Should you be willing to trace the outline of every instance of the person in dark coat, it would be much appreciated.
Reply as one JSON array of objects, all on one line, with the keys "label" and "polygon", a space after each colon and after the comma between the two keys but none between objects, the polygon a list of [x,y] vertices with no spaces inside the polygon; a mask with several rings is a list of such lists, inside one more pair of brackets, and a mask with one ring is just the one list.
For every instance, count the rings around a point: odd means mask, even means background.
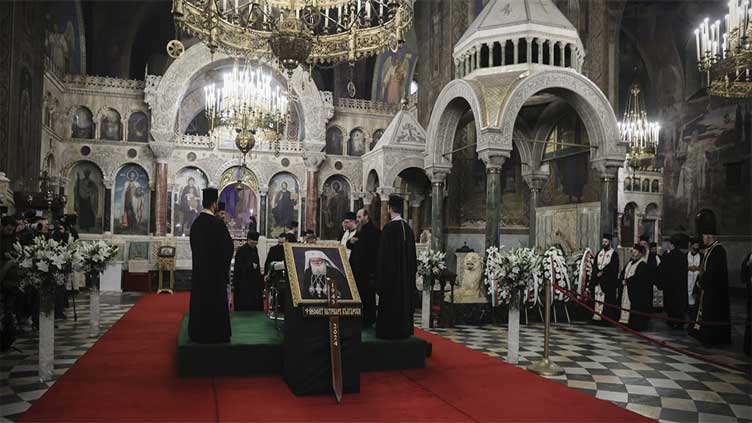
[{"label": "person in dark coat", "polygon": [[284,244],[287,242],[295,242],[293,241],[289,241],[290,239],[294,239],[294,234],[290,234],[283,232],[278,235],[278,244],[271,247],[268,252],[265,262],[264,269],[264,280],[268,282],[271,271],[271,263],[280,261],[284,263],[285,259]]},{"label": "person in dark coat", "polygon": [[370,220],[367,209],[363,208],[358,211],[356,216],[358,227],[355,235],[346,244],[347,248],[351,250],[349,261],[354,275],[363,306],[362,325],[364,329],[373,325],[376,319],[375,283],[376,275],[376,262],[373,258],[378,257],[379,249],[380,231]]},{"label": "person in dark coat", "polygon": [[258,311],[263,310],[263,288],[264,284],[261,273],[259,256],[257,247],[260,234],[255,231],[249,231],[247,235],[247,243],[237,250],[235,257],[233,276],[234,298],[235,311]]},{"label": "person in dark coat", "polygon": [[[668,249],[662,256],[659,268],[659,279],[662,285],[663,293],[664,308],[668,316],[675,319],[684,320],[688,305],[687,286],[688,266],[687,255],[682,252],[679,248],[680,240],[679,236],[672,236],[668,244]],[[671,328],[681,328],[683,324],[669,321],[668,324]]]},{"label": "person in dark coat", "polygon": [[188,336],[194,343],[215,343],[230,342],[231,334],[227,289],[229,282],[229,268],[233,255],[234,245],[226,226],[216,217],[218,193],[216,188],[205,188],[203,192],[202,204],[204,208],[192,224],[190,231],[190,242],[192,254],[192,270]]},{"label": "person in dark coat", "polygon": [[[619,258],[618,253],[611,247],[611,241],[614,237],[610,234],[603,234],[602,241],[602,248],[596,256],[594,273],[593,278],[595,285],[599,285],[604,294],[604,303],[615,305],[620,305],[619,297],[620,299],[621,284],[619,280]],[[611,319],[618,321],[619,319],[620,311],[616,308],[604,306],[604,314]]]},{"label": "person in dark coat", "polygon": [[[705,252],[701,266],[701,273],[697,285],[700,290],[699,304],[695,323],[691,324],[690,333],[705,345],[714,345],[731,344],[731,338],[729,292],[727,258],[725,249],[715,238],[715,228],[708,224],[702,231],[703,241]],[[704,321],[730,323],[726,325],[709,325],[703,324]]]},{"label": "person in dark coat", "polygon": [[[645,254],[645,249],[641,244],[636,244],[632,247],[630,260],[626,265],[621,274],[620,278],[626,285],[631,306],[631,310],[645,313],[650,311],[652,307],[651,301],[652,295],[652,284],[650,281],[650,272]],[[628,323],[629,327],[635,330],[640,331],[647,329],[649,321],[647,317],[633,313],[629,313],[629,319]]]},{"label": "person in dark coat", "polygon": [[380,240],[377,268],[377,292],[379,296],[379,301],[376,325],[376,337],[384,339],[404,339],[413,335],[413,319],[417,264],[414,233],[408,224],[401,217],[403,205],[402,198],[391,196],[388,202],[388,209],[391,220],[384,226]]}]

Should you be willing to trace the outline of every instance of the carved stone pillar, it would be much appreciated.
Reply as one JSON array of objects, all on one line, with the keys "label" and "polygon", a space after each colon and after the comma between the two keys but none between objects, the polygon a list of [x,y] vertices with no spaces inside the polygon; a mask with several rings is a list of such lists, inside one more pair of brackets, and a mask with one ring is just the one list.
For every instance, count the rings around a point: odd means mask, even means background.
[{"label": "carved stone pillar", "polygon": [[614,217],[616,213],[616,201],[618,177],[618,170],[624,162],[615,160],[603,160],[592,164],[599,174],[601,184],[600,201],[600,225],[601,233],[615,233],[614,222]]},{"label": "carved stone pillar", "polygon": [[156,178],[154,185],[156,193],[155,204],[155,215],[156,219],[155,226],[155,236],[164,236],[166,233],[167,207],[168,202],[167,191],[168,161],[176,144],[169,142],[151,142],[149,145],[157,161],[155,172]]},{"label": "carved stone pillar", "polygon": [[413,195],[410,200],[410,206],[412,214],[413,228],[416,236],[419,236],[420,228],[421,227],[420,216],[421,216],[420,209],[422,202],[425,198],[425,196],[419,195]]},{"label": "carved stone pillar", "polygon": [[449,172],[448,168],[438,170],[429,170],[427,173],[431,180],[432,188],[431,201],[432,199],[431,220],[431,249],[438,251],[443,251],[445,243],[445,238],[443,233],[444,221],[444,210],[445,184],[446,178]]},{"label": "carved stone pillar", "polygon": [[514,39],[513,42],[513,59],[512,64],[516,64],[519,63],[519,39]]},{"label": "carved stone pillar", "polygon": [[380,214],[381,228],[383,228],[390,220],[388,209],[389,196],[394,193],[394,188],[390,187],[379,187],[377,193],[380,198]]},{"label": "carved stone pillar", "polygon": [[546,41],[539,38],[536,39],[536,40],[538,44],[538,64],[543,64],[543,43]]},{"label": "carved stone pillar", "polygon": [[618,245],[622,246],[626,245],[622,242],[624,241],[623,237],[622,228],[624,216],[624,212],[618,212],[616,228],[616,236],[618,240]]},{"label": "carved stone pillar", "polygon": [[306,194],[305,217],[305,229],[314,229],[318,234],[320,231],[316,224],[316,212],[318,208],[319,199],[318,190],[318,171],[325,158],[324,153],[315,153],[305,152],[304,161],[306,169],[306,179],[307,183]]},{"label": "carved stone pillar", "polygon": [[263,235],[267,236],[266,232],[267,216],[267,204],[268,186],[259,187],[259,194],[258,227],[258,232]]},{"label": "carved stone pillar", "polygon": [[539,196],[540,192],[547,181],[548,175],[541,173],[530,173],[532,174],[523,175],[523,177],[528,186],[530,191],[529,202],[529,247],[535,247],[537,243],[536,209],[538,205]]},{"label": "carved stone pillar", "polygon": [[529,63],[533,63],[532,56],[532,42],[533,38],[529,37],[525,37],[526,43],[526,62]]},{"label": "carved stone pillar", "polygon": [[499,245],[499,236],[498,236],[501,219],[500,211],[502,202],[501,177],[502,167],[506,159],[506,156],[494,155],[489,152],[482,152],[478,154],[485,164],[486,168],[486,219],[485,242],[486,248]]},{"label": "carved stone pillar", "polygon": [[500,43],[501,51],[501,58],[500,65],[502,66],[506,65],[505,60],[506,44],[506,40],[502,40]]}]

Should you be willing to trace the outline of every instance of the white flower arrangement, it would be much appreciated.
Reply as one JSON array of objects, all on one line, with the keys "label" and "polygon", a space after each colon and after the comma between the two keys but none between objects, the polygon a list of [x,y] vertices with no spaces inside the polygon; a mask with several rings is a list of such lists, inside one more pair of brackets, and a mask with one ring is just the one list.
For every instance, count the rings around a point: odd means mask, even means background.
[{"label": "white flower arrangement", "polygon": [[[536,271],[541,280],[550,282],[551,298],[560,301],[568,301],[569,297],[562,292],[554,289],[554,285],[569,290],[570,281],[569,274],[569,270],[564,256],[561,250],[557,247],[551,247],[545,251],[540,262],[540,266]],[[541,288],[545,285],[542,284]]]},{"label": "white flower arrangement", "polygon": [[[537,291],[537,284],[534,270],[539,266],[540,256],[531,248],[517,248],[506,254],[502,255],[497,247],[492,246],[486,252],[485,281],[488,286],[493,306],[497,306],[501,304],[511,304],[515,306],[519,304],[521,299],[528,304],[531,300],[529,294]],[[535,295],[532,300],[535,301]]]},{"label": "white flower arrangement", "polygon": [[82,270],[91,275],[98,275],[105,270],[107,264],[114,258],[117,253],[118,249],[116,246],[112,246],[101,240],[91,241],[93,242],[82,243],[80,249],[80,254],[82,258]]},{"label": "white flower arrangement", "polygon": [[574,289],[579,295],[589,295],[588,291],[590,287],[589,284],[593,269],[594,257],[592,250],[586,248],[583,253],[576,258],[573,269],[572,278]]},{"label": "white flower arrangement", "polygon": [[446,260],[445,262],[446,255],[444,252],[428,249],[420,252],[417,258],[418,265],[417,266],[417,273],[424,277],[431,275],[438,276],[442,271],[446,269]]}]

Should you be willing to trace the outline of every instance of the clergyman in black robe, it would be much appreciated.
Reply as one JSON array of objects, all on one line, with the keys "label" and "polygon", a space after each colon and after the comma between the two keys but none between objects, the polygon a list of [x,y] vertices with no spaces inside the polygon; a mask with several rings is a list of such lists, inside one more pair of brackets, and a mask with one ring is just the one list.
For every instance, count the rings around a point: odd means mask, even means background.
[{"label": "clergyman in black robe", "polygon": [[231,335],[227,289],[229,282],[229,269],[233,254],[234,246],[227,228],[214,214],[217,209],[218,191],[213,188],[203,189],[202,211],[191,226],[190,233],[190,241],[192,253],[192,270],[189,324],[189,337],[195,343],[216,343],[229,342]]},{"label": "clergyman in black robe", "polygon": [[[662,255],[661,262],[659,266],[659,279],[662,285],[664,295],[663,296],[664,308],[669,318],[684,320],[687,311],[688,303],[687,287],[688,265],[687,256],[678,248],[679,240],[678,236],[673,236],[668,244],[668,250]],[[682,327],[682,323],[672,322],[667,323],[673,328]]]},{"label": "clergyman in black robe", "polygon": [[376,325],[376,337],[384,339],[404,339],[413,335],[413,318],[417,264],[414,233],[408,224],[401,217],[403,207],[401,197],[389,197],[389,214],[391,221],[384,226],[380,240],[377,268],[377,292],[379,296],[379,301]]},{"label": "clergyman in black robe", "polygon": [[[595,284],[600,285],[601,289],[604,293],[604,302],[613,305],[619,305],[621,286],[619,279],[619,258],[618,254],[611,246],[612,234],[603,234],[602,241],[602,249],[597,253],[595,264],[595,270],[593,278]],[[620,313],[618,309],[612,307],[604,306],[604,314],[611,319],[618,321]]]},{"label": "clergyman in black robe", "polygon": [[354,237],[350,238],[346,245],[351,251],[349,260],[361,299],[363,308],[362,321],[362,327],[367,328],[374,324],[376,320],[375,284],[376,272],[376,262],[374,258],[378,257],[380,233],[379,229],[371,222],[366,209],[362,208],[357,213],[358,228]]},{"label": "clergyman in black robe", "polygon": [[258,245],[259,233],[254,231],[249,231],[247,235],[247,243],[238,249],[235,256],[233,276],[234,298],[235,311],[259,311],[263,310],[263,289],[264,283],[261,273],[259,256],[257,246]]},{"label": "clergyman in black robe", "polygon": [[729,296],[727,258],[725,249],[715,238],[715,228],[707,227],[702,229],[705,252],[701,267],[701,273],[697,284],[700,289],[699,305],[695,323],[691,324],[690,333],[706,345],[731,344],[731,329],[730,324],[720,325],[702,324],[706,322],[730,323]]},{"label": "clergyman in black robe", "polygon": [[[642,245],[635,244],[631,252],[631,258],[621,273],[620,278],[626,285],[632,311],[636,311],[646,313],[652,309],[652,284],[650,280],[651,273],[648,267],[646,256],[644,254],[645,250]],[[647,329],[649,318],[630,311],[628,324],[630,328],[639,331]]]},{"label": "clergyman in black robe", "polygon": [[268,281],[271,270],[271,264],[274,262],[284,262],[285,260],[284,243],[289,241],[293,236],[288,235],[284,231],[278,235],[278,244],[271,247],[268,252],[265,262],[264,269],[264,273],[265,281]]}]

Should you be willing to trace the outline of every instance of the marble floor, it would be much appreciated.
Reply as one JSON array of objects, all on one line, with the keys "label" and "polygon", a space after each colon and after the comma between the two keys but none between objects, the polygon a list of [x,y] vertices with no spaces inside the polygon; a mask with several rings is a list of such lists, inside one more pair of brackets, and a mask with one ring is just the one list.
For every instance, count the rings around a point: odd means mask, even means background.
[{"label": "marble floor", "polygon": [[[735,372],[662,348],[615,328],[579,323],[555,325],[552,331],[551,359],[565,370],[565,375],[550,378],[568,386],[646,416],[666,422],[752,422],[752,362],[734,346],[724,349],[705,349],[682,332],[670,330],[657,321],[649,335],[706,356],[720,358],[746,371]],[[14,345],[17,349],[0,354],[0,421],[17,421],[36,399],[40,398],[54,382],[39,383],[37,377],[37,338],[33,333],[18,339]],[[88,295],[82,294],[77,298],[78,322],[73,320],[72,309],[67,309],[68,319],[56,322],[55,380],[63,375],[97,340],[88,335]],[[457,326],[453,328],[434,328],[430,331],[502,360],[506,359],[506,327],[497,325],[481,326]],[[140,294],[124,293],[101,296],[102,334],[127,312],[139,298]],[[543,328],[541,324],[521,325],[520,338],[520,361],[518,365],[523,367],[540,358],[543,352]],[[735,328],[735,338],[740,336],[739,329]]]}]

